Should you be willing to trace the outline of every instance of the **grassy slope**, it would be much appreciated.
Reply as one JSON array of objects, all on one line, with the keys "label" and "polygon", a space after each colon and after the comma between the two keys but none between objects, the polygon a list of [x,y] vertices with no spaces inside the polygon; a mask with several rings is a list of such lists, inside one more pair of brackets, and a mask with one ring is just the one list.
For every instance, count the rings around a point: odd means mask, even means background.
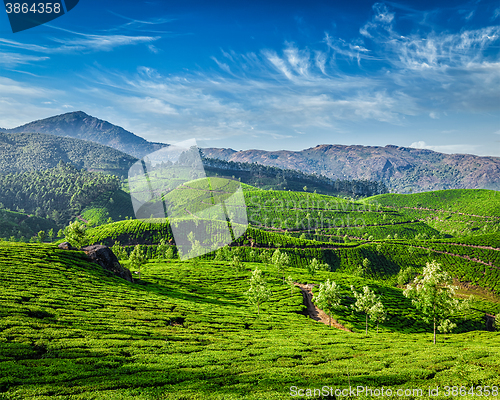
[{"label": "grassy slope", "polygon": [[[63,251],[47,245],[0,244],[1,298],[2,303],[0,329],[0,398],[7,399],[207,399],[288,399],[291,386],[321,388],[324,384],[344,388],[349,385],[393,388],[423,388],[450,385],[494,385],[500,373],[500,333],[472,332],[438,338],[438,346],[431,346],[431,333],[392,333],[396,329],[411,325],[418,332],[427,327],[412,322],[414,311],[405,303],[399,289],[385,287],[372,281],[323,272],[314,280],[322,281],[328,277],[336,279],[346,290],[349,283],[359,286],[367,283],[381,294],[389,305],[392,317],[377,336],[370,325],[370,335],[340,331],[315,322],[302,315],[302,297],[296,288],[290,297],[290,286],[282,285],[273,268],[262,265],[274,300],[265,304],[260,318],[243,297],[253,264],[245,264],[246,270],[238,273],[223,262],[189,262],[149,263],[142,269],[143,285],[133,284],[105,274],[96,265],[86,262],[82,253]],[[358,332],[363,329],[363,316],[346,311],[335,316]],[[313,281],[300,270],[289,271],[297,281]]]}]

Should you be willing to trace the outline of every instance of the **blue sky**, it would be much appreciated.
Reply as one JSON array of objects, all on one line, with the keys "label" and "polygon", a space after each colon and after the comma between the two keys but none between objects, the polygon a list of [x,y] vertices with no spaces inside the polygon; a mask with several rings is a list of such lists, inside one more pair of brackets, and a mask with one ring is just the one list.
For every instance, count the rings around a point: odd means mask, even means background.
[{"label": "blue sky", "polygon": [[121,126],[149,140],[170,143],[195,138],[202,147],[230,147],[235,149],[298,150],[321,144],[397,145],[426,148],[442,152],[500,156],[500,4],[496,1],[409,1],[401,2],[271,1],[255,0],[246,2],[146,1],[109,1],[81,0],[72,11],[48,24],[15,34],[11,32],[6,13],[0,12],[0,127],[11,128],[27,122],[66,112],[79,110]]}]

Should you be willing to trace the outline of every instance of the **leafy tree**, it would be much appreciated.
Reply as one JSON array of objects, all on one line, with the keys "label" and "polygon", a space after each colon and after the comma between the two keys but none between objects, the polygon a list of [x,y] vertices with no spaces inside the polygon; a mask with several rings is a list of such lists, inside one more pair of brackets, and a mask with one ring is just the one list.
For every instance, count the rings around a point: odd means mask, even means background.
[{"label": "leafy tree", "polygon": [[369,259],[368,258],[364,258],[362,263],[363,267],[363,273],[366,275],[369,270],[371,263]]},{"label": "leafy tree", "polygon": [[157,247],[156,254],[157,258],[161,260],[166,259],[166,253],[169,247],[166,243],[166,241],[165,239],[161,239],[159,244]]},{"label": "leafy tree", "polygon": [[340,288],[334,281],[330,282],[329,278],[326,282],[320,284],[319,291],[313,300],[318,307],[328,312],[329,320],[329,324],[331,328],[331,316],[333,309],[334,309],[340,306],[341,299]]},{"label": "leafy tree", "polygon": [[260,308],[261,304],[270,299],[271,293],[262,275],[262,271],[257,268],[252,272],[252,276],[250,280],[250,287],[247,293],[247,297],[249,302],[257,307],[259,316],[260,314]]},{"label": "leafy tree", "polygon": [[371,309],[369,312],[370,318],[376,322],[377,326],[377,334],[379,331],[379,323],[385,321],[386,317],[387,317],[387,313],[381,301],[378,301]]},{"label": "leafy tree", "polygon": [[272,263],[273,263],[277,270],[278,274],[282,275],[283,279],[283,285],[285,282],[285,276],[286,270],[288,267],[290,261],[289,258],[288,254],[283,252],[283,253],[278,249],[276,249],[272,257]]},{"label": "leafy tree", "polygon": [[321,263],[315,258],[313,258],[310,263],[306,266],[308,273],[312,276],[314,276],[318,271],[323,270],[328,270],[329,265],[325,263]]},{"label": "leafy tree", "polygon": [[50,242],[52,242],[54,238],[55,233],[53,228],[51,228],[48,232],[47,236],[48,236]]},{"label": "leafy tree", "polygon": [[46,237],[47,236],[45,231],[42,230],[38,232],[37,237],[38,241],[41,243],[43,243],[45,241]]},{"label": "leafy tree", "polygon": [[165,254],[165,258],[168,259],[173,259],[174,257],[174,250],[172,246],[168,246],[168,248]]},{"label": "leafy tree", "polygon": [[398,273],[397,277],[397,281],[398,285],[402,286],[407,284],[413,280],[416,274],[416,272],[411,266],[404,269],[401,269]]},{"label": "leafy tree", "polygon": [[362,293],[357,292],[353,286],[350,287],[356,299],[355,303],[350,306],[358,312],[362,312],[366,315],[365,334],[367,334],[368,324],[368,318],[372,316],[374,312],[374,308],[381,300],[375,295],[374,291],[371,291],[368,286],[364,286]]},{"label": "leafy tree", "polygon": [[119,260],[126,260],[128,257],[127,253],[123,247],[122,247],[120,243],[121,242],[115,241],[114,245],[111,248],[112,251],[116,256]]},{"label": "leafy tree", "polygon": [[295,283],[292,277],[290,276],[288,276],[286,280],[286,283],[290,286],[291,290],[291,296],[293,293],[293,288],[295,287]]},{"label": "leafy tree", "polygon": [[234,268],[239,272],[243,271],[244,270],[244,266],[242,262],[240,260],[238,256],[233,256],[233,260],[230,262],[230,266]]},{"label": "leafy tree", "polygon": [[75,221],[64,229],[63,234],[67,242],[76,247],[80,248],[86,245],[88,241],[86,230],[86,226],[78,221]]},{"label": "leafy tree", "polygon": [[436,330],[440,325],[443,331],[451,327],[450,321],[446,322],[448,318],[459,310],[459,301],[454,298],[456,287],[452,285],[452,279],[446,272],[441,270],[441,265],[433,261],[431,263],[427,263],[422,275],[415,278],[412,284],[408,284],[404,292],[405,296],[411,299],[413,304],[422,312],[424,321],[433,323],[433,343],[436,344]]},{"label": "leafy tree", "polygon": [[143,265],[147,262],[143,249],[141,245],[136,245],[133,250],[129,257],[130,268],[137,269],[139,273],[139,280],[141,277],[141,273],[140,269],[142,265]]},{"label": "leafy tree", "polygon": [[272,259],[272,257],[269,250],[264,250],[261,254],[260,256],[262,263],[266,264],[270,264]]}]

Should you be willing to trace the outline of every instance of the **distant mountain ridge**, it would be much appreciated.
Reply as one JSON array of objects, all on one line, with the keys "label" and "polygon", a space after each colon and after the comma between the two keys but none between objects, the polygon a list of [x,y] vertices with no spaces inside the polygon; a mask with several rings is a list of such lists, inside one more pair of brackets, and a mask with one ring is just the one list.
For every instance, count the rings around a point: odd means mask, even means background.
[{"label": "distant mountain ridge", "polygon": [[[206,157],[227,161],[247,163],[254,163],[286,169],[298,170],[308,174],[323,175],[334,180],[364,180],[382,182],[389,188],[402,193],[464,188],[500,190],[500,157],[483,157],[466,154],[444,154],[429,150],[394,146],[329,145],[324,144],[300,151],[276,151],[254,150],[237,151],[225,148],[210,148],[202,149]],[[167,145],[148,141],[120,127],[78,111],[64,114],[32,122],[16,128],[0,130],[14,134],[22,132],[35,132],[80,139],[112,147],[137,158],[141,158]],[[5,157],[10,158],[6,152]]]},{"label": "distant mountain ridge", "polygon": [[77,111],[59,115],[36,121],[11,129],[0,129],[0,130],[9,133],[39,133],[50,134],[65,137],[70,137],[94,142],[111,147],[138,158],[140,158],[161,148],[167,146],[166,144],[150,142],[120,127],[103,120],[93,117],[81,111]]},{"label": "distant mountain ridge", "polygon": [[384,147],[353,145],[319,145],[315,147],[299,151],[274,151],[254,150],[236,151],[232,149],[212,148],[202,149],[206,157],[236,162],[255,163],[289,169],[297,169],[308,174],[317,173],[333,179],[382,181],[390,188],[399,192],[417,192],[435,190],[469,188],[500,190],[500,157],[483,157],[465,154],[446,154],[424,149],[418,149],[388,145]]}]

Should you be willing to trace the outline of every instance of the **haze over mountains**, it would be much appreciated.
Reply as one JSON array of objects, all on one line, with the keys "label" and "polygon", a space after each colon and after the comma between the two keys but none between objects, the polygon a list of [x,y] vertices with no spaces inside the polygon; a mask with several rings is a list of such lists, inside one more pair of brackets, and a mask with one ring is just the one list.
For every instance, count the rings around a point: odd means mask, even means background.
[{"label": "haze over mountains", "polygon": [[[400,192],[417,192],[433,190],[459,188],[479,188],[500,190],[500,157],[485,157],[463,154],[445,154],[423,149],[418,149],[394,146],[328,145],[324,144],[300,151],[276,151],[254,150],[236,151],[232,149],[216,148],[202,149],[206,157],[236,162],[256,163],[286,169],[294,169],[310,174],[319,174],[335,180],[361,180],[382,181],[391,189]],[[111,147],[138,158],[142,157],[167,145],[148,141],[120,127],[78,111],[64,114],[33,122],[11,129],[0,129],[12,135],[8,150],[4,143],[4,152],[0,153],[3,161],[11,155],[20,153],[14,157],[29,157],[35,162],[41,147],[26,142],[27,136],[11,141],[19,133],[40,133],[87,140]],[[127,158],[118,168],[126,167],[132,160]],[[113,155],[112,159],[119,160],[119,155]],[[22,151],[14,148],[22,146]],[[31,151],[33,156],[27,156]],[[7,136],[3,136],[4,142]]]}]

